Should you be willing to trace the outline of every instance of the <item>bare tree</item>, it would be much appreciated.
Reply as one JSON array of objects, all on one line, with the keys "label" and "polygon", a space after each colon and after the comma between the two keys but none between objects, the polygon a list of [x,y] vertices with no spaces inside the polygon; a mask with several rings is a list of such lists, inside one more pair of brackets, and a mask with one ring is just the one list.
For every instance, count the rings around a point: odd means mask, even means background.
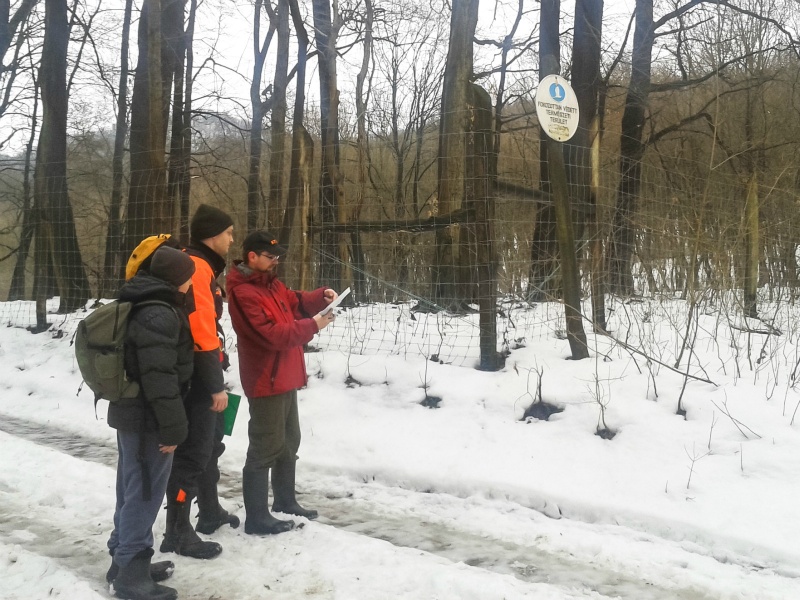
[{"label": "bare tree", "polygon": [[[190,170],[192,151],[193,82],[194,78],[194,54],[193,50],[194,34],[198,4],[198,0],[190,0],[189,16],[185,33],[185,76],[181,124],[182,130],[181,150],[180,155],[182,162],[179,172],[180,179],[179,186],[180,190],[179,204],[180,208],[179,231],[181,240],[187,244],[189,239],[189,205],[191,181]],[[179,106],[175,105],[172,110],[179,112]]]},{"label": "bare tree", "polygon": [[568,175],[571,197],[575,199],[578,209],[575,214],[576,220],[576,238],[582,238],[587,215],[593,215],[592,221],[594,225],[590,251],[592,255],[592,289],[593,321],[597,329],[602,331],[606,329],[604,298],[605,287],[604,282],[603,248],[597,212],[598,174],[595,164],[599,164],[599,138],[600,134],[598,106],[601,78],[600,69],[603,7],[603,0],[577,0],[576,4],[572,59],[572,85],[579,105],[579,121],[576,133],[566,147],[567,153]]},{"label": "bare tree", "polygon": [[653,17],[653,0],[636,0],[635,21],[630,80],[622,119],[620,139],[620,176],[608,255],[609,266],[610,288],[614,293],[625,295],[633,293],[633,283],[631,264],[634,246],[634,236],[633,215],[641,181],[641,162],[644,152],[642,136],[645,121],[647,101],[651,83],[652,54],[655,32]]},{"label": "bare tree", "polygon": [[297,63],[294,69],[296,88],[292,119],[292,147],[290,163],[290,174],[287,198],[279,240],[288,245],[292,239],[295,220],[299,216],[299,245],[300,264],[299,283],[300,289],[307,289],[312,285],[311,276],[311,243],[309,230],[311,207],[311,183],[314,148],[313,140],[304,125],[305,87],[309,40],[297,0],[288,0],[291,17],[297,39]]},{"label": "bare tree", "polygon": [[[534,301],[541,301],[559,294],[558,279],[556,275],[558,250],[555,207],[553,203],[548,203],[537,210],[531,245],[531,263],[528,286],[528,299]],[[541,9],[539,46],[540,50],[539,81],[549,74],[560,72],[560,54],[559,31],[560,0],[543,0]],[[552,176],[549,157],[550,147],[545,136],[540,136],[540,187],[545,196],[552,197]]]},{"label": "bare tree", "polygon": [[277,10],[271,14],[271,20],[275,18],[278,39],[275,71],[274,75],[270,111],[270,140],[271,138],[268,204],[266,218],[267,227],[271,228],[282,220],[279,217],[284,200],[284,174],[286,159],[286,128],[288,72],[290,33],[289,23],[290,19],[290,10],[288,0],[278,0]]},{"label": "bare tree", "polygon": [[493,178],[497,177],[501,135],[504,123],[503,112],[510,100],[509,89],[511,83],[510,70],[519,71],[518,64],[522,56],[532,48],[536,41],[536,29],[531,30],[524,38],[517,38],[524,18],[534,11],[522,0],[517,0],[516,10],[512,24],[507,33],[501,40],[487,39],[479,39],[475,42],[483,46],[494,46],[499,52],[499,64],[485,73],[476,73],[475,77],[478,81],[490,75],[495,75],[497,79],[494,106],[493,133],[494,137],[493,150],[489,167]]},{"label": "bare tree", "polygon": [[[172,208],[166,201],[166,173],[165,152],[167,128],[167,115],[165,110],[172,85],[164,85],[168,73],[174,73],[165,57],[162,0],[145,0],[142,7],[138,33],[138,60],[131,103],[130,154],[131,176],[126,216],[126,236],[125,252],[129,254],[139,241],[148,235],[172,231]],[[164,0],[168,7],[178,0]]]},{"label": "bare tree", "polygon": [[38,130],[39,87],[36,82],[36,76],[33,72],[34,88],[33,111],[30,117],[30,130],[24,153],[24,162],[22,196],[22,226],[14,269],[8,294],[8,300],[12,301],[24,299],[26,286],[26,267],[30,251],[30,247],[35,233],[36,221],[33,209],[33,196],[31,188],[31,173],[33,166],[33,150]]},{"label": "bare tree", "polygon": [[0,0],[0,58],[4,58],[7,52],[14,40],[17,30],[30,14],[33,8],[39,0],[23,0],[17,7],[12,16],[11,11],[10,0]]},{"label": "bare tree", "polygon": [[[23,50],[30,34],[26,25],[33,10],[39,0],[23,0],[12,14],[11,11],[10,0],[0,0],[0,80],[2,84],[2,98],[0,102],[0,118],[10,106],[12,93],[21,64]],[[15,52],[9,60],[7,55],[13,43]]]},{"label": "bare tree", "polygon": [[318,279],[337,290],[342,287],[342,265],[348,264],[346,247],[339,241],[340,235],[331,232],[324,227],[345,221],[343,180],[339,165],[340,154],[339,137],[339,94],[337,80],[336,59],[337,55],[336,44],[342,20],[335,3],[332,12],[330,0],[312,0],[315,32],[315,41],[318,53],[320,90],[321,158],[320,206],[319,215],[322,227],[319,245],[320,257]]},{"label": "bare tree", "polygon": [[[438,213],[446,216],[460,207],[464,193],[465,177],[466,135],[469,113],[467,109],[469,84],[473,73],[473,43],[478,16],[478,0],[453,0],[452,8],[449,46],[444,75],[439,138],[438,169]],[[436,249],[432,277],[434,301],[440,306],[453,310],[462,310],[465,299],[473,294],[465,295],[467,275],[464,271],[458,234],[450,228],[436,230]]]},{"label": "bare tree", "polygon": [[124,172],[123,163],[124,147],[128,130],[127,114],[128,106],[128,83],[129,69],[128,64],[129,42],[133,0],[126,0],[122,26],[120,57],[120,74],[117,95],[115,139],[112,163],[112,186],[109,213],[109,219],[106,237],[103,270],[103,276],[99,282],[98,297],[106,297],[112,290],[115,282],[121,278],[124,258],[122,254],[122,225],[121,216]]},{"label": "bare tree", "polygon": [[[9,300],[16,300],[25,298],[26,278],[26,267],[34,234],[36,220],[33,210],[31,183],[34,144],[38,133],[38,116],[39,90],[31,48],[34,44],[32,38],[31,23],[33,10],[39,0],[23,0],[11,14],[10,0],[0,0],[0,119],[13,106],[18,75],[23,72],[30,73],[31,87],[33,91],[32,110],[29,120],[30,126],[28,138],[25,146],[22,182],[22,195],[20,208],[22,225],[16,255],[16,259],[8,295]],[[0,141],[0,147],[4,147],[9,138],[17,134],[18,128],[12,128],[7,139]],[[14,48],[13,56],[7,56],[12,44]]]},{"label": "bare tree", "polygon": [[[546,139],[548,176],[552,186],[552,200],[561,269],[561,277],[568,339],[573,359],[577,360],[588,357],[588,348],[581,315],[580,274],[577,264],[570,198],[562,144],[548,137]],[[540,81],[549,75],[558,73],[560,69],[558,45],[558,15],[560,7],[560,0],[553,0],[542,3],[540,47]]]},{"label": "bare tree", "polygon": [[71,312],[83,306],[89,297],[89,285],[82,262],[67,185],[66,157],[67,147],[67,52],[69,40],[69,25],[67,17],[67,5],[65,0],[45,0],[45,33],[39,77],[42,101],[42,123],[37,150],[37,158],[34,179],[34,201],[37,213],[36,231],[37,275],[38,292],[37,327],[46,327],[46,317],[42,300],[47,292],[47,275],[51,264],[60,297],[59,312]]},{"label": "bare tree", "polygon": [[[172,107],[169,152],[167,164],[167,177],[166,200],[170,208],[172,226],[169,231],[180,231],[180,221],[188,223],[188,216],[181,213],[181,199],[184,195],[182,188],[191,181],[183,171],[188,168],[190,158],[186,154],[191,152],[191,148],[185,145],[185,129],[191,126],[190,112],[186,111],[185,95],[187,91],[187,83],[191,83],[191,72],[186,69],[187,54],[192,43],[189,28],[184,29],[185,0],[178,0],[164,6],[164,22],[169,24],[169,30],[164,32],[165,45],[163,54],[164,60],[162,66],[163,80],[162,87],[165,99],[169,98],[168,92],[171,86]],[[164,108],[165,122],[169,117],[169,103]]]},{"label": "bare tree", "polygon": [[[357,182],[355,208],[352,213],[352,220],[359,221],[365,200],[368,168],[367,101],[365,96],[364,87],[368,75],[373,52],[373,35],[374,13],[372,0],[365,0],[364,31],[364,37],[362,61],[356,80],[356,92],[355,97],[357,125]],[[354,291],[356,300],[366,299],[367,289],[367,283],[365,275],[366,268],[361,241],[360,232],[356,230],[351,233],[351,242],[353,258],[353,267]]]},{"label": "bare tree", "polygon": [[263,41],[260,37],[262,10],[265,6],[264,0],[256,0],[254,7],[253,40],[254,65],[250,89],[250,96],[252,115],[250,134],[249,169],[247,183],[247,226],[248,232],[257,229],[259,220],[259,208],[262,204],[262,198],[260,180],[262,153],[263,146],[262,138],[264,117],[270,106],[270,88],[262,90],[263,72],[268,50],[277,27],[277,20],[270,14],[269,27]]}]

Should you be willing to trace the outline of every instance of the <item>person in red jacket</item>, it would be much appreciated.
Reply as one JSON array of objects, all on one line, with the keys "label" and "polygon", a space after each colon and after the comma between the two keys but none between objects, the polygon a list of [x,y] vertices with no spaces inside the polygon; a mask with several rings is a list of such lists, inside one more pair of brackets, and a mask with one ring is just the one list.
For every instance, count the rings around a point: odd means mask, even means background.
[{"label": "person in red jacket", "polygon": [[246,516],[245,533],[258,535],[275,534],[293,529],[295,522],[276,519],[268,510],[268,492],[269,474],[272,469],[273,511],[315,519],[319,513],[299,506],[295,496],[295,468],[301,436],[296,391],[307,383],[303,346],[336,318],[332,310],[323,315],[319,313],[338,296],[335,291],[324,287],[308,292],[290,290],[275,276],[279,260],[287,251],[273,235],[264,231],[256,231],[247,236],[243,244],[243,261],[236,261],[227,278],[228,306],[232,324],[237,336],[241,382],[249,402],[250,418],[248,429],[249,443],[243,474],[243,495]]}]

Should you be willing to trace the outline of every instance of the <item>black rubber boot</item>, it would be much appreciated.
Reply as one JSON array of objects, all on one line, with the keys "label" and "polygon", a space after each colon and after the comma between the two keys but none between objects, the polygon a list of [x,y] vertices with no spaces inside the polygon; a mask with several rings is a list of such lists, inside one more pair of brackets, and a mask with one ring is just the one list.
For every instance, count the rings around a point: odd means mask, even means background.
[{"label": "black rubber boot", "polygon": [[165,535],[160,548],[160,552],[174,552],[180,555],[200,559],[209,559],[214,558],[222,552],[222,547],[219,543],[203,541],[196,533],[189,520],[190,506],[190,498],[183,502],[169,501],[167,507],[167,526]]},{"label": "black rubber boot", "polygon": [[289,531],[295,527],[294,521],[288,520],[280,520],[271,515],[268,508],[268,484],[269,470],[243,470],[243,495],[246,514],[246,518],[244,527],[245,533],[253,535],[271,535]]},{"label": "black rubber boot", "polygon": [[138,553],[127,566],[121,567],[113,583],[114,592],[116,597],[129,600],[176,600],[178,595],[175,589],[155,583],[150,577],[151,558],[153,554],[152,547]]},{"label": "black rubber boot", "polygon": [[311,509],[306,509],[297,503],[295,492],[296,460],[283,460],[278,462],[272,471],[272,484],[274,499],[272,508],[274,512],[279,512],[303,517],[312,520],[318,518],[318,511]]},{"label": "black rubber boot", "polygon": [[[151,579],[155,582],[163,581],[171,577],[174,571],[174,563],[171,561],[160,561],[155,563],[151,562],[150,567],[150,573]],[[106,574],[106,581],[110,584],[115,580],[119,572],[119,567],[113,560],[114,552],[110,551],[112,558],[111,564]]]},{"label": "black rubber boot", "polygon": [[235,529],[240,525],[240,521],[238,517],[229,513],[220,506],[218,495],[216,481],[204,481],[202,477],[199,483],[197,500],[199,511],[196,531],[208,535],[213,533],[226,524]]}]

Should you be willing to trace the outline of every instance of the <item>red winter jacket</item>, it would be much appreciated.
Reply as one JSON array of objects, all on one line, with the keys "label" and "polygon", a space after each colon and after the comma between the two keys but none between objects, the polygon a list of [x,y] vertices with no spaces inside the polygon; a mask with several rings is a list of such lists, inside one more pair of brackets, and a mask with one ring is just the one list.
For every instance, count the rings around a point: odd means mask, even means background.
[{"label": "red winter jacket", "polygon": [[307,382],[303,348],[319,330],[312,317],[327,305],[323,295],[326,288],[320,288],[311,292],[294,291],[289,289],[272,274],[253,271],[238,260],[227,276],[226,285],[229,313],[237,338],[241,382],[246,396],[252,398],[275,395],[303,387]]}]

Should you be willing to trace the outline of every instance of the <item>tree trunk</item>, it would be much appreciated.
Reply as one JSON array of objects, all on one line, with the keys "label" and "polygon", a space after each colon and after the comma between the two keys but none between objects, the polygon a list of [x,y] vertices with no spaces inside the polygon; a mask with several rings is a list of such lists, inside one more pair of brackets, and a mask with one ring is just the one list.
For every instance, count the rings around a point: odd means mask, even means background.
[{"label": "tree trunk", "polygon": [[109,219],[105,244],[103,273],[98,292],[100,298],[109,297],[113,294],[124,275],[124,257],[122,253],[122,224],[121,217],[124,168],[123,163],[124,147],[128,130],[127,121],[129,64],[128,59],[131,21],[133,0],[126,0],[122,26],[120,58],[120,68],[115,135],[112,163],[112,186],[109,211]]},{"label": "tree trunk", "polygon": [[[579,121],[577,130],[573,138],[566,144],[568,172],[571,196],[578,205],[580,218],[590,214],[596,200],[591,186],[592,178],[591,149],[593,141],[591,132],[592,124],[597,115],[598,97],[600,78],[601,41],[603,0],[577,0],[576,7],[572,59],[572,79],[571,83],[579,105]],[[576,231],[579,237],[583,225],[582,218],[580,222],[576,222]]]},{"label": "tree trunk", "polygon": [[[183,96],[182,117],[182,151],[181,155],[183,162],[181,173],[182,180],[180,184],[179,204],[180,208],[179,227],[179,236],[182,243],[188,244],[189,240],[190,207],[189,203],[191,187],[190,169],[192,148],[192,110],[193,56],[193,42],[198,0],[190,0],[189,16],[185,36],[186,61],[185,66],[185,88]],[[176,106],[173,110],[179,110]]]},{"label": "tree trunk", "polygon": [[[313,140],[304,127],[300,125],[297,129],[297,135],[293,137],[293,153],[298,155],[298,185],[300,189],[300,228],[301,246],[300,253],[301,257],[300,284],[300,289],[308,289],[312,286],[311,269],[312,262],[311,253],[312,246],[309,232],[311,209],[311,190],[314,146]],[[298,146],[294,146],[295,141]]]},{"label": "tree trunk", "polygon": [[420,183],[422,175],[422,156],[424,136],[427,121],[423,115],[420,115],[415,127],[414,152],[412,194],[413,216],[418,219],[420,215]]},{"label": "tree trunk", "polygon": [[[564,303],[567,334],[573,360],[577,360],[588,357],[588,346],[582,322],[580,288],[580,272],[578,267],[568,182],[564,158],[563,144],[546,137],[548,163],[547,168],[552,188],[552,199],[558,249],[560,257],[561,283]],[[540,40],[540,80],[547,76],[558,72],[560,68],[556,47],[548,44],[557,43],[557,38],[552,38],[552,27],[546,35],[543,28]],[[552,15],[542,14],[542,22],[548,16],[548,23],[552,26]],[[554,4],[547,6],[558,14],[558,6]],[[547,136],[542,132],[543,137]]]},{"label": "tree trunk", "polygon": [[340,290],[342,286],[342,271],[340,265],[347,265],[346,252],[340,244],[340,235],[326,231],[325,225],[344,222],[342,176],[339,169],[339,132],[338,113],[339,99],[337,85],[336,56],[336,40],[338,33],[338,21],[335,27],[332,21],[330,0],[312,0],[316,44],[318,52],[320,91],[321,152],[321,178],[319,202],[319,216],[322,227],[319,244],[320,266],[318,273],[318,283]]},{"label": "tree trunk", "polygon": [[[305,189],[309,182],[304,181],[304,175],[313,165],[313,142],[303,125],[305,96],[305,76],[309,39],[300,12],[297,0],[289,0],[290,11],[297,38],[296,89],[292,120],[292,153],[290,163],[290,174],[286,206],[279,238],[284,245],[290,245],[295,218],[305,194]],[[311,255],[305,250],[310,243],[307,234],[308,223],[307,216],[301,217],[300,256],[304,258],[300,269],[306,273],[310,272],[310,265],[304,261]]]},{"label": "tree trunk", "polygon": [[633,220],[636,208],[636,203],[641,185],[641,162],[644,152],[642,137],[647,103],[651,82],[651,60],[654,41],[653,0],[636,0],[635,27],[632,55],[631,77],[621,123],[620,164],[620,180],[614,212],[609,250],[609,274],[611,291],[620,295],[631,295],[634,291],[632,272],[632,263],[635,236]]},{"label": "tree trunk", "polygon": [[171,212],[165,200],[166,186],[165,152],[166,136],[166,122],[164,112],[164,92],[162,74],[162,57],[161,0],[145,0],[142,9],[138,32],[139,52],[131,104],[130,152],[131,178],[126,219],[126,235],[125,254],[129,255],[135,246],[146,236],[171,231]]},{"label": "tree trunk", "polygon": [[[357,195],[352,217],[357,222],[361,217],[361,212],[365,201],[367,181],[367,172],[369,167],[368,144],[368,138],[366,122],[366,99],[364,93],[364,86],[369,70],[369,66],[373,50],[373,23],[374,17],[372,0],[365,0],[365,20],[364,43],[361,67],[356,79],[356,93],[355,98],[357,122]],[[360,232],[352,231],[351,238],[353,267],[354,301],[363,301],[367,300],[368,283],[366,277],[366,263],[360,237]]]},{"label": "tree trunk", "polygon": [[[453,0],[449,44],[444,74],[439,143],[437,184],[438,190],[438,214],[448,214],[461,206],[465,188],[466,133],[469,127],[467,104],[468,88],[473,71],[473,42],[478,15],[478,0]],[[454,227],[436,230],[435,257],[432,271],[433,299],[438,306],[455,311],[463,310],[467,275],[463,271],[462,257],[459,248],[459,231]]]},{"label": "tree trunk", "polygon": [[745,239],[744,299],[744,315],[754,318],[758,318],[757,303],[757,294],[759,275],[759,206],[758,183],[757,175],[753,171],[747,186],[747,191],[744,223]]},{"label": "tree trunk", "polygon": [[[171,233],[178,230],[178,222],[181,215],[180,208],[181,187],[185,181],[183,170],[186,164],[184,157],[184,107],[185,77],[186,37],[183,26],[184,18],[185,0],[173,1],[168,5],[171,11],[164,10],[163,22],[171,24],[170,34],[164,36],[171,41],[164,48],[163,89],[168,91],[172,85],[172,108],[169,154],[167,166],[168,177],[166,195],[170,211],[171,227],[167,231]],[[168,111],[165,115],[166,122]]]},{"label": "tree trunk", "polygon": [[[555,208],[552,203],[537,209],[531,245],[531,263],[527,296],[530,301],[544,301],[559,294],[557,270],[558,246],[556,234],[556,221]],[[560,0],[542,0],[540,19],[540,55],[539,78],[540,82],[546,75],[560,72],[559,20],[560,12]],[[541,134],[540,139],[540,189],[549,198],[552,192],[549,155],[549,149],[545,135]]]},{"label": "tree trunk", "polygon": [[[25,24],[38,0],[23,0],[17,7],[13,15],[11,13],[10,0],[0,0],[0,65],[2,65],[3,82],[3,88],[0,92],[0,117],[2,117],[11,104],[11,99],[17,76],[20,71],[20,61],[23,54],[26,42],[30,40],[32,36],[29,25],[25,27],[17,34],[18,29]],[[14,43],[15,48],[13,56],[7,58],[6,54]]]},{"label": "tree trunk", "polygon": [[66,91],[67,49],[69,41],[66,0],[45,0],[45,34],[40,72],[43,116],[38,146],[34,182],[34,192],[35,204],[39,207],[37,235],[42,237],[40,249],[45,252],[49,251],[60,297],[59,313],[72,312],[83,306],[89,298],[90,291],[79,248],[72,209],[68,196],[66,164],[67,142],[67,117],[68,99]]},{"label": "tree trunk", "polygon": [[604,331],[606,327],[604,300],[605,292],[605,279],[601,230],[597,212],[598,178],[593,158],[599,149],[599,129],[598,102],[601,77],[600,69],[603,5],[603,0],[577,0],[576,5],[572,60],[572,84],[579,106],[579,124],[575,135],[567,146],[568,156],[570,193],[580,208],[575,214],[576,222],[576,238],[583,239],[587,216],[590,220],[591,232],[590,238],[592,297],[592,317],[596,331]]},{"label": "tree trunk", "polygon": [[[401,141],[401,127],[399,122],[400,114],[401,92],[399,88],[402,82],[402,78],[400,70],[400,55],[407,50],[393,42],[392,48],[391,69],[389,83],[391,90],[391,148],[394,160],[394,182],[393,191],[394,217],[399,220],[407,216],[404,190],[405,170],[405,142],[406,132],[402,133],[403,141]],[[410,244],[410,235],[406,232],[397,232],[394,236],[392,248],[392,263],[397,270],[394,278],[399,289],[407,289],[409,281],[408,261]]]},{"label": "tree trunk", "polygon": [[260,41],[260,34],[261,12],[264,4],[263,0],[256,0],[254,8],[253,44],[254,64],[250,90],[252,117],[250,132],[249,168],[247,183],[247,211],[246,222],[248,231],[253,231],[259,228],[259,214],[262,203],[261,182],[261,167],[263,147],[262,141],[264,115],[269,102],[267,98],[262,99],[262,78],[267,52],[276,29],[275,19],[270,18],[270,26],[263,42]]},{"label": "tree trunk", "polygon": [[36,137],[38,123],[39,87],[34,85],[33,113],[31,117],[31,130],[25,152],[25,163],[23,177],[22,233],[21,233],[18,252],[9,290],[8,297],[9,301],[21,300],[26,298],[26,268],[30,252],[30,248],[36,228],[36,219],[32,204],[31,173],[33,162],[33,148]]},{"label": "tree trunk", "polygon": [[270,134],[271,140],[268,207],[266,213],[266,227],[271,230],[281,222],[280,214],[284,203],[284,175],[286,159],[286,124],[289,48],[290,44],[289,33],[289,24],[290,10],[287,0],[279,0],[277,10],[277,55],[273,86],[271,106],[271,127]]},{"label": "tree trunk", "polygon": [[[27,19],[38,0],[23,0],[17,8],[13,16],[10,14],[10,0],[0,0],[0,60],[4,58],[14,39],[17,29],[23,21]],[[2,64],[7,64],[4,60]]]}]

